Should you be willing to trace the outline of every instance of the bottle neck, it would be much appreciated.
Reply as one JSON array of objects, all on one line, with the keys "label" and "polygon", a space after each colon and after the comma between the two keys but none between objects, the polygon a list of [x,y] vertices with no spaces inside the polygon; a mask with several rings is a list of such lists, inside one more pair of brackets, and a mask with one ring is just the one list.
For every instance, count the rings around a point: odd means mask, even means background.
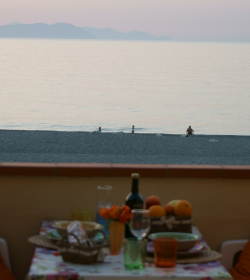
[{"label": "bottle neck", "polygon": [[132,181],[132,187],[131,192],[134,194],[138,194],[139,191],[138,186],[139,182],[138,178],[133,178]]}]

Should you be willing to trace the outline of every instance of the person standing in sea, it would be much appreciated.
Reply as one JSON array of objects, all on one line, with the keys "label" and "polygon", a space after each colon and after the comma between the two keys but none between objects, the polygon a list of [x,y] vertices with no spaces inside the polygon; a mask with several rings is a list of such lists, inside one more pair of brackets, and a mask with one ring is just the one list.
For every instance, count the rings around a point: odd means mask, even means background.
[{"label": "person standing in sea", "polygon": [[189,126],[186,131],[186,137],[193,136],[194,130],[190,127],[192,126]]}]

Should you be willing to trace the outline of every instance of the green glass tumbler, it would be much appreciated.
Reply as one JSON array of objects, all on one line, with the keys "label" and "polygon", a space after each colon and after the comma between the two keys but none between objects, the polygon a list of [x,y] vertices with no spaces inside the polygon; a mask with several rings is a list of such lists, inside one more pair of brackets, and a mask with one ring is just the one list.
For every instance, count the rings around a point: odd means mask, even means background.
[{"label": "green glass tumbler", "polygon": [[127,238],[123,240],[123,249],[124,261],[125,269],[129,270],[138,269],[144,269],[145,260],[146,256],[146,252],[147,240],[145,239],[141,239],[139,240],[135,238]]}]

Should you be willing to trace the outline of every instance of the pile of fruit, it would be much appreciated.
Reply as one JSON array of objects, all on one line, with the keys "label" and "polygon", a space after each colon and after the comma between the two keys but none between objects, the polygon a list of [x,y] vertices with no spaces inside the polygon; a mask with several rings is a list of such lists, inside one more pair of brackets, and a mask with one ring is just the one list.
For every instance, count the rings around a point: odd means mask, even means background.
[{"label": "pile of fruit", "polygon": [[186,200],[177,200],[179,199],[169,201],[165,206],[161,206],[161,203],[159,197],[152,195],[147,198],[145,202],[145,208],[149,210],[149,213],[150,217],[158,218],[160,217],[173,215],[182,217],[186,217],[191,215],[192,213],[192,206],[190,202]]}]

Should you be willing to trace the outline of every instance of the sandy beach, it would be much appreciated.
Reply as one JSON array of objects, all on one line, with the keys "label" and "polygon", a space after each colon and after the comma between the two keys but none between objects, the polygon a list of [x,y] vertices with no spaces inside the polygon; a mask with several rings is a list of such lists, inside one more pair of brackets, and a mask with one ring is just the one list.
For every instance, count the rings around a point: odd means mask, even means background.
[{"label": "sandy beach", "polygon": [[189,164],[250,165],[250,136],[229,136],[207,135],[196,135],[193,137],[184,137],[181,135],[124,133],[72,132],[48,131],[0,130],[0,162],[49,162],[102,163],[132,163],[155,164]]}]

